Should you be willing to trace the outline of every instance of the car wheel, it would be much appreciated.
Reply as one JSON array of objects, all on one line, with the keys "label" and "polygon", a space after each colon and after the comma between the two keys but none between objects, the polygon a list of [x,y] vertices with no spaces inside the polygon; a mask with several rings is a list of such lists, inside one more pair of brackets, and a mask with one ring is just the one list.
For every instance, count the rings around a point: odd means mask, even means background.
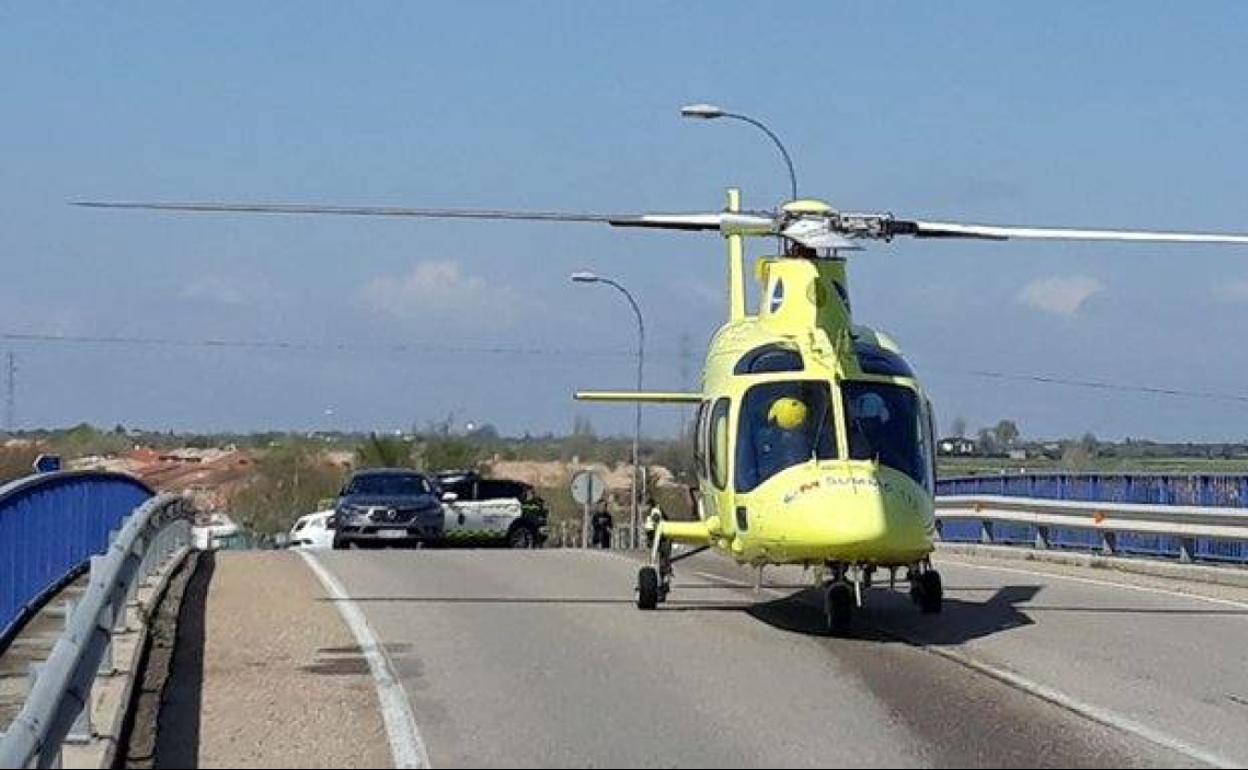
[{"label": "car wheel", "polygon": [[346,550],[350,548],[350,543],[347,539],[340,537],[334,537],[332,541],[332,550]]},{"label": "car wheel", "polygon": [[515,549],[530,549],[535,547],[536,538],[534,532],[528,526],[514,526],[508,536],[508,547]]}]

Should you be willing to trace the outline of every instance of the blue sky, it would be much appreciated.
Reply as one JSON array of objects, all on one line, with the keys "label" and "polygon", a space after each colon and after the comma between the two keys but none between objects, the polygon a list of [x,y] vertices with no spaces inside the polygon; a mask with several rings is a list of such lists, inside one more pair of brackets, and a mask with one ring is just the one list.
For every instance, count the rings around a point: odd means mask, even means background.
[{"label": "blue sky", "polygon": [[[566,275],[581,268],[612,275],[632,289],[647,316],[652,353],[645,373],[652,387],[681,387],[681,338],[697,352],[722,318],[722,248],[716,238],[568,226],[164,215],[73,210],[67,199],[220,199],[619,211],[718,208],[726,185],[744,186],[747,204],[769,206],[783,197],[787,181],[775,150],[745,125],[681,122],[680,104],[708,100],[764,118],[787,142],[804,192],[848,209],[889,210],[905,216],[1021,224],[1248,231],[1248,156],[1245,149],[1248,6],[1234,3],[868,4],[795,3],[770,9],[751,3],[343,3],[0,4],[0,260],[0,332],[542,349],[543,354],[219,349],[0,342],[19,356],[18,420],[26,426],[92,421],[177,429],[394,428],[445,418],[493,422],[506,432],[566,430],[580,412],[605,433],[630,429],[628,409],[572,405],[573,388],[629,385],[634,328],[625,303],[601,288],[571,286]],[[1063,244],[908,243],[859,253],[851,267],[857,319],[890,331],[907,350],[932,392],[944,425],[960,415],[976,426],[1011,416],[1026,435],[1246,439],[1248,404],[994,381],[973,374],[985,370],[1247,394],[1248,250]],[[676,413],[656,408],[645,417],[652,433],[672,433]]]}]

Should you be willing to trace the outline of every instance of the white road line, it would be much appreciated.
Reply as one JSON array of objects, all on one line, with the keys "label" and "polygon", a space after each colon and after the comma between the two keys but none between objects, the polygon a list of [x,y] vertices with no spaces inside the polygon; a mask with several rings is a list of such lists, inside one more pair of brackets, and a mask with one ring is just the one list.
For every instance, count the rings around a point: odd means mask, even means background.
[{"label": "white road line", "polygon": [[425,745],[416,724],[408,699],[394,671],[387,652],[374,635],[363,613],[338,580],[311,552],[300,550],[299,554],[318,578],[326,591],[334,601],[342,618],[352,633],[367,662],[374,681],[395,768],[431,768]]},{"label": "white road line", "polygon": [[1243,764],[1201,749],[1115,712],[1080,700],[1045,685],[1040,684],[1009,670],[979,661],[961,652],[919,643],[924,650],[952,661],[1101,724],[1133,735],[1202,763],[1219,768],[1240,768]]},{"label": "white road line", "polygon": [[[1045,685],[1035,682],[1009,670],[980,661],[962,652],[925,644],[921,641],[904,636],[889,627],[880,630],[938,656],[942,657],[1098,723],[1138,737],[1202,763],[1219,768],[1239,768],[1245,765],[1191,745],[1120,714],[1080,700]],[[694,571],[695,575],[718,582],[728,587],[752,590],[753,585],[703,571]],[[774,596],[785,597],[792,594],[764,586],[762,590]],[[1116,587],[1120,584],[1084,579],[1076,579]],[[1010,570],[1040,576],[1052,576],[1047,573],[1029,573],[1023,570]],[[1162,592],[1187,597],[1191,595],[1157,589]]]},{"label": "white road line", "polygon": [[1248,603],[1182,591],[1068,575],[1038,570],[1028,570],[1014,567],[974,564],[957,559],[938,557],[936,561],[970,569],[1014,573],[1042,577],[1113,588],[1124,589],[1186,599],[1191,599],[1248,610]]}]

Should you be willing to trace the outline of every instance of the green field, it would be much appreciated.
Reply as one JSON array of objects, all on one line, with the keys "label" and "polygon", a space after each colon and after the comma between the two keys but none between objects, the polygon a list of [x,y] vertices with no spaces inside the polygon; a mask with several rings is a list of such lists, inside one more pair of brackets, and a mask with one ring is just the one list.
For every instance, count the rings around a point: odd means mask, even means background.
[{"label": "green field", "polygon": [[1144,473],[1167,474],[1248,474],[1248,458],[1154,457],[1133,457],[1129,458],[1103,457],[1090,460],[1076,468],[1057,460],[1042,457],[1019,460],[996,458],[971,457],[967,458],[939,458],[938,463],[938,478],[984,474],[1066,472],[1077,473]]}]

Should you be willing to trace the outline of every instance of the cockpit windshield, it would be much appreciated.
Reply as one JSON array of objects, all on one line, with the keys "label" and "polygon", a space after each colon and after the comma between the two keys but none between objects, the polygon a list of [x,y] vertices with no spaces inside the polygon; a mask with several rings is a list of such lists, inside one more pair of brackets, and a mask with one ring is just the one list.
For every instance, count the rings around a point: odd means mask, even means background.
[{"label": "cockpit windshield", "polygon": [[784,469],[815,459],[833,459],[837,457],[837,433],[829,386],[826,381],[803,380],[762,383],[747,390],[739,415],[735,487],[737,492],[748,492]]},{"label": "cockpit windshield", "polygon": [[845,406],[849,455],[854,460],[873,460],[904,473],[922,486],[930,488],[932,483],[932,471],[924,420],[917,394],[908,387],[883,383],[846,381],[841,383]]}]

